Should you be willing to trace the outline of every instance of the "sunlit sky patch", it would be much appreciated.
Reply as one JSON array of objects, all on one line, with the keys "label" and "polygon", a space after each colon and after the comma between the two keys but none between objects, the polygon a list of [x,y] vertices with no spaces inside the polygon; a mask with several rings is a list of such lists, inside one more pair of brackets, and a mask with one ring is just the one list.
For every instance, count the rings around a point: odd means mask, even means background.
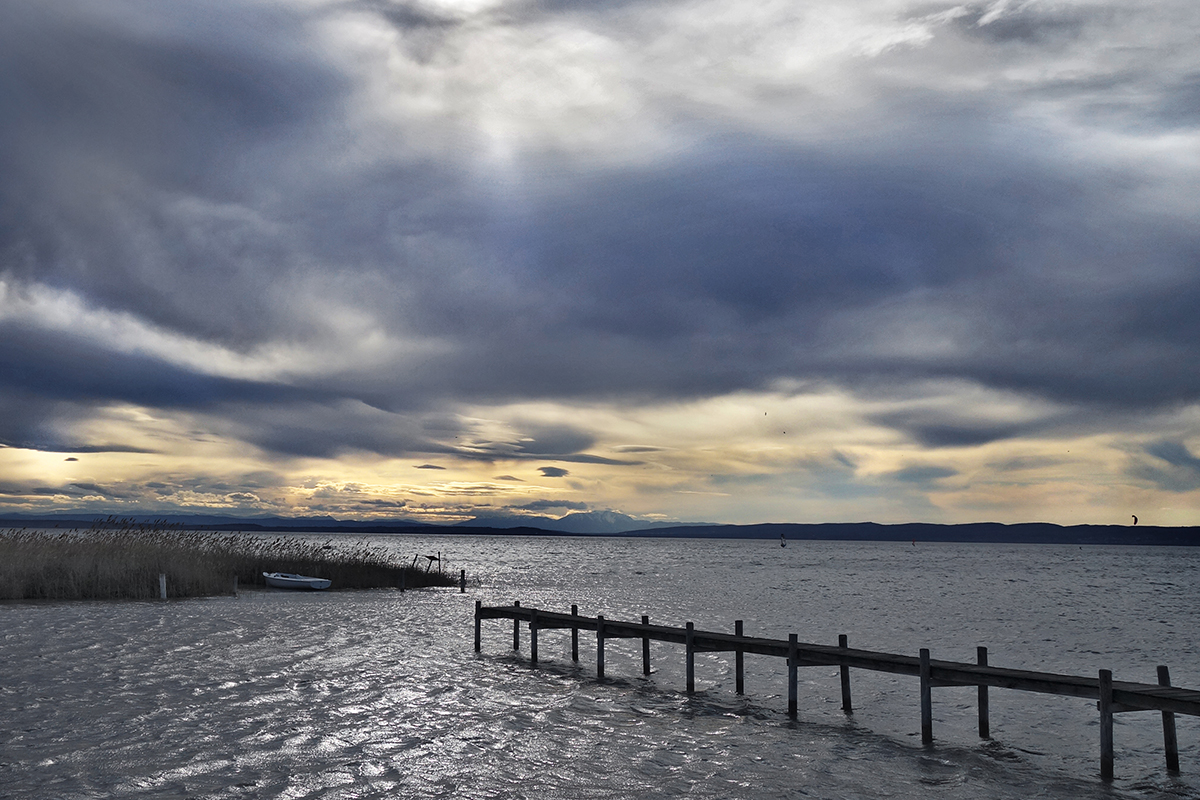
[{"label": "sunlit sky patch", "polygon": [[768,522],[1014,522],[1196,524],[1200,521],[1200,57],[1200,7],[1190,0],[1047,0],[782,2],[521,0],[154,3],[70,0],[0,7],[0,513],[199,513],[456,522],[613,511],[647,521]]}]

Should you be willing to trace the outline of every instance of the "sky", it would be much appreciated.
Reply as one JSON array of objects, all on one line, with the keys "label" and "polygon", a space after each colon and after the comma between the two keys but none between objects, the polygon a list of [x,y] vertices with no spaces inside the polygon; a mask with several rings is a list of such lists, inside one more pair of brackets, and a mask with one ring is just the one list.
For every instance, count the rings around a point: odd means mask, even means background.
[{"label": "sky", "polygon": [[209,0],[0,0],[0,513],[307,515],[452,523],[490,514],[544,515],[613,510],[645,521],[1026,523],[1200,525],[1200,5],[1193,0],[808,0]]}]

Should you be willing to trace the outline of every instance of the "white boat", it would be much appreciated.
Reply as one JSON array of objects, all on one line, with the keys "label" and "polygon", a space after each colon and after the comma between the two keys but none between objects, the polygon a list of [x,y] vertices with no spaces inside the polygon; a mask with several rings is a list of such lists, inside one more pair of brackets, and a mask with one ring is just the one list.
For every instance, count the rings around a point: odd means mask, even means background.
[{"label": "white boat", "polygon": [[329,588],[331,581],[327,579],[305,576],[289,573],[269,573],[262,573],[267,585],[271,587],[287,589],[322,590]]}]

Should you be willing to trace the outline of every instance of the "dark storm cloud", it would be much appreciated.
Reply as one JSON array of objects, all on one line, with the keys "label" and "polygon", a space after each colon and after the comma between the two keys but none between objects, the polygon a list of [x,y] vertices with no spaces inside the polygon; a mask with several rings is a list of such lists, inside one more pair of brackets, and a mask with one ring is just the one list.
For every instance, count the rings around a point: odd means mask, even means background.
[{"label": "dark storm cloud", "polygon": [[[1142,21],[1116,3],[1045,11],[1031,4],[1003,15],[974,3],[921,47],[892,48],[879,56],[879,75],[855,72],[871,110],[862,121],[806,138],[704,114],[702,103],[676,98],[655,107],[691,143],[657,159],[594,161],[554,147],[519,149],[510,162],[512,191],[478,152],[410,151],[417,139],[465,140],[451,90],[436,98],[454,111],[421,127],[414,112],[381,133],[347,110],[365,78],[323,52],[308,12],[226,1],[199,8],[174,4],[7,4],[0,12],[0,278],[12,287],[44,286],[238,354],[275,344],[333,350],[337,367],[286,383],[220,377],[16,319],[0,322],[1,442],[69,450],[58,431],[94,405],[118,403],[210,413],[216,429],[277,454],[326,457],[349,451],[627,465],[588,452],[596,438],[583,428],[532,426],[514,441],[466,441],[469,425],[435,411],[458,401],[483,404],[537,399],[670,400],[765,388],[784,377],[875,391],[930,378],[954,378],[1085,408],[1159,409],[1200,400],[1200,372],[1177,367],[1200,362],[1200,212],[1167,171],[1098,152],[1027,120],[1025,105],[1055,100],[1066,120],[1116,132],[1195,131],[1196,63],[1099,63],[1022,85],[993,79],[977,92],[942,85],[940,75],[981,64],[1033,64],[1114,36],[1119,43]],[[346,8],[371,12],[400,34],[399,49],[424,70],[450,69],[465,51],[449,44],[468,27],[417,4],[362,2],[321,9],[325,21]],[[929,447],[974,445],[1034,432],[1037,424],[890,414],[877,419]],[[358,363],[354,347],[372,335],[435,342],[434,355]],[[616,9],[557,2],[525,5],[499,20],[512,31],[554,15],[598,20]],[[885,322],[945,324],[942,348],[906,348]],[[614,20],[603,33],[626,45],[638,38]],[[377,153],[357,141],[386,140]]]}]

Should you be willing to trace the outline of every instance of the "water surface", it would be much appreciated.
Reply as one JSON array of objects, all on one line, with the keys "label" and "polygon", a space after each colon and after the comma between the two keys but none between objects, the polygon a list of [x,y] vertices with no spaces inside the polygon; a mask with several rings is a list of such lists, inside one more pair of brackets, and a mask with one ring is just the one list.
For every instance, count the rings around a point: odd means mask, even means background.
[{"label": "water surface", "polygon": [[536,669],[512,649],[511,622],[485,621],[483,653],[473,652],[473,605],[512,602],[566,612],[576,602],[581,612],[726,631],[742,618],[747,634],[832,643],[844,632],[853,646],[973,662],[976,645],[988,645],[992,664],[1087,675],[1111,668],[1117,679],[1154,682],[1156,664],[1169,664],[1175,684],[1200,689],[1200,553],[1188,549],[932,544],[730,541],[442,536],[374,538],[406,556],[442,551],[449,570],[468,569],[468,594],[448,590],[324,593],[245,591],[239,597],[163,602],[26,603],[0,606],[5,662],[0,708],[8,732],[0,764],[0,796],[74,798],[228,797],[709,798],[1147,798],[1200,796],[1200,725],[1185,716],[1178,720],[1183,775],[1170,777],[1163,768],[1160,716],[1151,712],[1118,715],[1115,728],[1117,780],[1108,788],[1098,781],[1098,722],[1094,701],[991,690],[992,741],[980,741],[975,730],[974,689],[934,689],[934,747],[920,746],[917,679],[854,671],[854,715],[842,714],[837,668],[802,669],[799,720],[786,719],[786,669],[778,660],[747,656],[747,695],[734,694],[731,655],[702,653],[697,660],[697,694],[685,694],[682,648],[654,642],[653,675],[641,676],[640,640],[606,643],[606,681],[595,681],[594,642],[582,633],[580,664],[570,661],[569,632],[543,632]]}]

